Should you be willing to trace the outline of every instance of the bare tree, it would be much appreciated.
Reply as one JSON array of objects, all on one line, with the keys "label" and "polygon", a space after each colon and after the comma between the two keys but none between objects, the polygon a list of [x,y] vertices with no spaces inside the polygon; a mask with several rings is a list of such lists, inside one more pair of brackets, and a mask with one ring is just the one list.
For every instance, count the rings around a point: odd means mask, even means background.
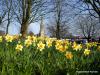
[{"label": "bare tree", "polygon": [[3,24],[5,21],[4,19],[6,16],[7,11],[6,10],[4,5],[3,7],[4,1],[0,1],[0,26],[1,28],[5,28]]},{"label": "bare tree", "polygon": [[[4,33],[8,34],[8,28],[10,24],[12,19],[13,19],[12,6],[12,0],[7,1],[9,0],[4,0],[2,1],[1,2],[1,6],[0,6],[2,10],[1,12],[0,23],[0,25],[1,23],[4,28],[5,31],[6,29],[6,32]],[[6,24],[2,24],[5,23],[6,22]],[[5,28],[5,26],[6,26],[6,27]]]},{"label": "bare tree", "polygon": [[15,17],[18,23],[19,22],[21,26],[20,34],[21,33],[23,37],[25,37],[27,33],[27,29],[30,23],[34,22],[37,18],[38,20],[41,14],[43,9],[42,8],[45,3],[45,1],[43,0],[17,0],[13,1],[14,6],[13,4],[13,9],[15,16]]},{"label": "bare tree", "polygon": [[[67,29],[68,26],[66,26],[67,19],[66,18],[67,16],[66,15],[67,11],[66,13],[66,8],[65,3],[68,1],[64,0],[63,1],[61,0],[50,0],[51,2],[51,7],[52,7],[51,11],[52,15],[52,20],[55,22],[48,24],[50,25],[50,26],[47,27],[48,31],[49,32],[50,32],[52,36],[54,36],[58,39],[62,38],[61,34],[62,35],[63,35],[64,37],[63,32],[64,27],[67,31],[68,27]],[[49,24],[52,24],[53,25],[51,25]],[[53,32],[52,33],[52,31],[53,31]],[[65,30],[65,32],[66,32],[66,31]],[[55,34],[54,35],[54,33],[55,33]]]},{"label": "bare tree", "polygon": [[1,15],[0,13],[0,25],[2,25],[3,21],[3,20],[5,17],[7,12],[5,11],[4,13],[3,11]]},{"label": "bare tree", "polygon": [[74,11],[76,12],[72,14],[76,15],[74,16],[79,15],[86,15],[88,13],[92,16],[99,19],[100,21],[100,0],[70,0],[72,1],[68,0],[68,4],[67,2],[66,5],[70,6],[73,12]]},{"label": "bare tree", "polygon": [[7,1],[9,0],[5,0],[5,2],[7,13],[7,25],[6,30],[6,34],[8,34],[8,29],[12,19],[13,19],[12,6],[12,0]]},{"label": "bare tree", "polygon": [[81,32],[88,41],[90,41],[88,40],[95,36],[97,36],[96,33],[97,35],[100,30],[100,25],[99,27],[100,23],[98,22],[99,21],[90,16],[80,16],[78,19],[77,26],[78,24],[77,28],[81,30]]},{"label": "bare tree", "polygon": [[[63,39],[66,38],[66,37],[71,35],[69,32],[69,26],[64,22],[63,21],[60,25],[59,30],[59,37]],[[57,29],[56,25],[57,27],[56,23],[50,22],[50,23],[47,27],[48,33],[50,36],[51,37],[56,37],[57,30],[56,27]]]},{"label": "bare tree", "polygon": [[83,0],[84,3],[86,3],[90,14],[95,17],[97,17],[91,12],[94,11],[98,16],[100,20],[100,0]]},{"label": "bare tree", "polygon": [[56,36],[59,40],[60,38],[60,29],[61,17],[62,5],[60,4],[62,4],[61,0],[55,0],[55,4],[54,2],[55,6],[56,14],[55,13],[56,18],[55,16],[56,20]]}]

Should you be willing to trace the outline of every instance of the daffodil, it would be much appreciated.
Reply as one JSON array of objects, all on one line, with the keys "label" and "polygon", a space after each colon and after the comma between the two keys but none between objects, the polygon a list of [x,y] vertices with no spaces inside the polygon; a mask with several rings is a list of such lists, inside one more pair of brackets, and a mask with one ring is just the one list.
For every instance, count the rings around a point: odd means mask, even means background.
[{"label": "daffodil", "polygon": [[0,41],[1,43],[3,39],[1,35],[0,37]]},{"label": "daffodil", "polygon": [[30,40],[33,38],[30,36],[25,37]]},{"label": "daffodil", "polygon": [[100,46],[99,47],[98,45],[97,50],[100,51]]},{"label": "daffodil", "polygon": [[5,40],[8,42],[12,42],[13,40],[13,36],[7,34],[5,37]]},{"label": "daffodil", "polygon": [[79,43],[79,45],[76,45],[73,49],[77,51],[82,49],[82,47]]},{"label": "daffodil", "polygon": [[67,59],[72,59],[73,58],[73,54],[72,53],[67,51],[65,55]]},{"label": "daffodil", "polygon": [[87,48],[91,48],[92,46],[92,44],[90,43],[86,43]]},{"label": "daffodil", "polygon": [[32,40],[28,39],[26,41],[25,39],[25,44],[27,47],[31,45],[32,45]]},{"label": "daffodil", "polygon": [[57,44],[55,46],[57,50],[59,50],[59,46],[61,45]]},{"label": "daffodil", "polygon": [[21,44],[17,44],[16,49],[18,51],[22,51],[23,47]]},{"label": "daffodil", "polygon": [[72,48],[75,48],[77,44],[76,43],[75,41],[72,46]]},{"label": "daffodil", "polygon": [[61,52],[64,52],[66,50],[66,46],[60,45],[56,45],[56,49]]},{"label": "daffodil", "polygon": [[98,43],[96,42],[92,42],[91,45],[93,46],[97,46]]},{"label": "daffodil", "polygon": [[32,40],[33,42],[37,41],[37,38],[34,36],[32,36]]},{"label": "daffodil", "polygon": [[50,39],[46,41],[47,46],[48,48],[52,46],[52,39],[51,41]]},{"label": "daffodil", "polygon": [[84,52],[85,55],[89,55],[90,54],[90,50],[89,49],[85,49]]},{"label": "daffodil", "polygon": [[37,48],[40,49],[41,52],[45,47],[45,44],[44,43],[40,41],[37,45]]},{"label": "daffodil", "polygon": [[62,40],[56,40],[56,45],[60,45],[64,43],[63,42]]}]

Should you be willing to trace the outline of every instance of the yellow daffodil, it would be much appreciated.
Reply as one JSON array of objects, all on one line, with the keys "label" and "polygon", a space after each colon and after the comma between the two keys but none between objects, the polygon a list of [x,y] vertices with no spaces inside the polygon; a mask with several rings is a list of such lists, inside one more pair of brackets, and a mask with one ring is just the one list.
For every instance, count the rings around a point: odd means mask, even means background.
[{"label": "yellow daffodil", "polygon": [[92,46],[92,44],[90,43],[86,43],[87,48],[91,48]]},{"label": "yellow daffodil", "polygon": [[47,43],[48,48],[52,46],[52,43],[50,42]]},{"label": "yellow daffodil", "polygon": [[61,45],[57,44],[55,46],[57,50],[59,50],[59,46]]},{"label": "yellow daffodil", "polygon": [[25,39],[25,44],[27,47],[31,45],[32,43],[33,42],[29,39],[27,39],[26,41]]},{"label": "yellow daffodil", "polygon": [[68,46],[59,45],[57,45],[55,46],[58,51],[62,52],[66,51],[67,47]]},{"label": "yellow daffodil", "polygon": [[82,47],[79,43],[78,45],[76,45],[73,49],[77,51],[82,49]]},{"label": "yellow daffodil", "polygon": [[52,46],[52,39],[51,41],[50,39],[46,41],[47,46],[48,48]]},{"label": "yellow daffodil", "polygon": [[5,37],[5,40],[8,42],[12,42],[13,40],[13,36],[7,34]]},{"label": "yellow daffodil", "polygon": [[37,38],[34,36],[32,36],[32,40],[33,42],[37,41]]},{"label": "yellow daffodil", "polygon": [[36,37],[34,36],[27,36],[27,39],[33,41],[31,42],[35,42],[36,41]]},{"label": "yellow daffodil", "polygon": [[40,41],[37,45],[37,48],[40,49],[41,52],[45,47],[45,44]]},{"label": "yellow daffodil", "polygon": [[64,52],[66,50],[64,46],[60,45],[59,44],[58,49],[59,51]]},{"label": "yellow daffodil", "polygon": [[23,47],[21,44],[17,44],[16,49],[18,51],[22,51]]},{"label": "yellow daffodil", "polygon": [[30,40],[33,38],[30,36],[25,37]]},{"label": "yellow daffodil", "polygon": [[93,46],[97,46],[98,43],[96,42],[92,42],[91,45]]},{"label": "yellow daffodil", "polygon": [[61,40],[56,40],[56,44],[59,45],[63,44],[63,41]]},{"label": "yellow daffodil", "polygon": [[65,40],[57,40],[56,42],[56,46],[55,44],[56,49],[60,51],[61,52],[63,52],[68,49],[68,44],[66,43],[69,43]]},{"label": "yellow daffodil", "polygon": [[1,43],[3,39],[1,35],[0,37],[0,41]]},{"label": "yellow daffodil", "polygon": [[89,55],[90,54],[90,50],[86,49],[85,48],[84,53],[85,55]]},{"label": "yellow daffodil", "polygon": [[75,43],[77,42],[74,42],[72,48],[75,48],[77,44]]},{"label": "yellow daffodil", "polygon": [[72,53],[67,51],[65,55],[67,59],[72,59],[73,58],[73,54]]}]

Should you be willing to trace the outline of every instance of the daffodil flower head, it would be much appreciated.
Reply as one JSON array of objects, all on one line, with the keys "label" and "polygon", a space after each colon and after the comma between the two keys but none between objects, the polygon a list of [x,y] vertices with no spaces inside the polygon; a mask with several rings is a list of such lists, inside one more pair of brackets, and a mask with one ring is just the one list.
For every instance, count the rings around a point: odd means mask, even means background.
[{"label": "daffodil flower head", "polygon": [[13,36],[12,36],[8,34],[5,36],[5,40],[8,42],[12,42],[13,40]]},{"label": "daffodil flower head", "polygon": [[37,48],[41,51],[45,48],[45,44],[41,41],[37,44]]},{"label": "daffodil flower head", "polygon": [[65,55],[67,59],[72,59],[73,58],[73,54],[71,52],[67,51]]},{"label": "daffodil flower head", "polygon": [[18,52],[21,51],[22,51],[23,47],[21,44],[17,44],[16,49]]},{"label": "daffodil flower head", "polygon": [[89,49],[85,49],[84,52],[85,55],[89,55],[90,54],[90,50]]},{"label": "daffodil flower head", "polygon": [[3,39],[1,35],[0,37],[0,41],[1,43]]},{"label": "daffodil flower head", "polygon": [[52,40],[50,39],[49,38],[46,42],[46,44],[48,48],[52,46]]},{"label": "daffodil flower head", "polygon": [[32,45],[32,40],[28,39],[26,41],[25,39],[25,44],[27,47],[31,45]]},{"label": "daffodil flower head", "polygon": [[82,48],[81,44],[78,44],[74,46],[73,49],[77,51],[82,49]]}]

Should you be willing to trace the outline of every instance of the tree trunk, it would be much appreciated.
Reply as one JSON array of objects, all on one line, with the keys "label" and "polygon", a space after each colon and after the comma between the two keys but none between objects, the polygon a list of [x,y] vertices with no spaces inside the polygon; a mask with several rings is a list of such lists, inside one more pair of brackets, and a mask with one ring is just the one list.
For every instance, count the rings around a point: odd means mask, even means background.
[{"label": "tree trunk", "polygon": [[21,28],[21,32],[19,33],[21,33],[23,38],[25,38],[27,35],[27,31],[28,23],[26,22],[24,23],[22,23]]},{"label": "tree trunk", "polygon": [[60,32],[59,34],[60,30],[60,27],[58,23],[57,25],[56,36],[57,39],[60,39]]},{"label": "tree trunk", "polygon": [[60,17],[61,12],[59,10],[58,14],[58,18],[56,22],[57,22],[56,34],[56,38],[59,39],[60,39],[60,26],[61,20],[60,22],[61,15]]},{"label": "tree trunk", "polygon": [[[7,8],[7,20],[8,18],[7,22],[8,21],[6,30],[6,34],[8,34],[10,22],[11,22],[11,17],[13,16],[9,15],[13,13],[11,13],[12,5],[12,0],[7,1],[7,0],[6,1],[7,6],[6,4]],[[10,5],[9,7],[9,3],[10,1]]]},{"label": "tree trunk", "polygon": [[25,38],[27,34],[27,29],[29,25],[29,21],[31,9],[32,3],[31,4],[32,0],[28,0],[26,1],[27,0],[22,0],[23,10],[23,15],[21,27],[21,32],[19,33],[21,33],[23,38]]},{"label": "tree trunk", "polygon": [[10,22],[8,22],[6,30],[6,34],[8,34],[8,29]]},{"label": "tree trunk", "polygon": [[10,24],[10,10],[9,8],[8,15],[8,21],[6,30],[6,34],[8,34],[8,28]]},{"label": "tree trunk", "polygon": [[87,41],[90,42],[90,38],[87,38]]},{"label": "tree trunk", "polygon": [[92,41],[90,39],[92,38],[89,36],[88,35],[87,40],[88,42]]}]

